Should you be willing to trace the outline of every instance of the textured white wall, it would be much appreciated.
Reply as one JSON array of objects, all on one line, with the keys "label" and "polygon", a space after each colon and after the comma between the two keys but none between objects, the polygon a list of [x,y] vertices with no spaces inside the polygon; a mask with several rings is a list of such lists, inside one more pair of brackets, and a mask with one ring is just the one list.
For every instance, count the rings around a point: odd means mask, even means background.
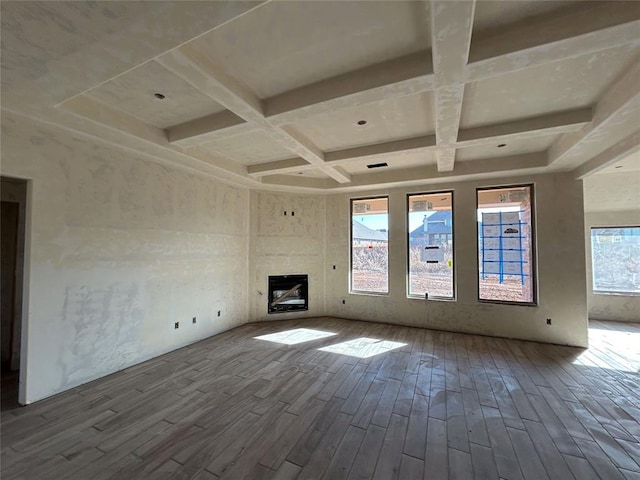
[{"label": "textured white wall", "polygon": [[587,278],[588,306],[589,318],[595,319],[640,322],[640,296],[594,294],[593,291],[590,228],[592,227],[621,226],[640,226],[640,213],[640,209],[610,212],[595,212],[585,213],[586,260],[587,268]]},{"label": "textured white wall", "polygon": [[[28,253],[28,341],[22,352],[26,363],[26,395],[20,401],[32,402],[246,322],[248,315],[247,286],[247,261],[249,192],[216,181],[159,165],[145,158],[18,117],[2,113],[2,174],[32,180],[29,205],[27,245]],[[173,326],[175,321],[181,322],[178,331]]]},{"label": "textured white wall", "polygon": [[[326,197],[262,191],[251,191],[251,222],[249,290],[250,314],[250,321],[267,320],[277,320],[325,315],[325,231]],[[289,274],[309,274],[309,311],[274,314],[267,314],[268,275],[286,275]]]},{"label": "textured white wall", "polygon": [[[539,307],[486,304],[477,302],[477,269],[475,203],[475,186],[500,185],[502,181],[446,185],[455,191],[455,214],[457,302],[424,301],[406,298],[406,189],[366,192],[354,196],[390,193],[390,295],[380,297],[348,294],[349,252],[349,195],[321,196],[239,189],[214,180],[157,164],[144,157],[9,114],[2,114],[2,174],[30,180],[27,245],[27,270],[28,341],[22,353],[27,365],[25,402],[32,402],[249,321],[258,321],[326,315],[585,346],[587,341],[584,222],[581,183],[563,175],[508,179],[508,184],[535,182],[537,211]],[[267,315],[267,275],[308,273],[311,310],[300,313]],[[439,188],[412,188],[410,192],[435,191]],[[181,329],[173,330],[173,322],[180,321]],[[553,318],[553,326],[546,326],[547,317]]]},{"label": "textured white wall", "polygon": [[[573,180],[568,175],[547,175],[495,181],[470,182],[446,185],[446,189],[454,189],[455,269],[457,288],[457,302],[408,299],[406,292],[406,194],[440,190],[432,187],[365,192],[354,195],[338,195],[327,198],[327,314],[333,316],[394,323],[440,329],[582,346],[587,345],[586,277],[584,257],[584,223],[582,182]],[[482,303],[477,301],[477,257],[475,187],[535,183],[536,200],[538,293],[538,306],[534,307]],[[349,245],[349,198],[374,195],[389,194],[390,200],[390,284],[390,291],[388,296],[352,295],[348,293]],[[552,318],[552,326],[546,324],[546,318]],[[338,266],[337,271],[330,268],[334,264]]]}]

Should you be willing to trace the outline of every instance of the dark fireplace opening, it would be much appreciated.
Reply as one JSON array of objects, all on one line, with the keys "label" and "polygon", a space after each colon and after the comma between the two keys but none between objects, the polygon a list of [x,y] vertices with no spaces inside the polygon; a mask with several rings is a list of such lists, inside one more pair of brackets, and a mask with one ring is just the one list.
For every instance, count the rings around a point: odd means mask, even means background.
[{"label": "dark fireplace opening", "polygon": [[268,314],[277,313],[308,310],[308,275],[284,275],[280,276],[268,276],[269,287],[268,308]]}]

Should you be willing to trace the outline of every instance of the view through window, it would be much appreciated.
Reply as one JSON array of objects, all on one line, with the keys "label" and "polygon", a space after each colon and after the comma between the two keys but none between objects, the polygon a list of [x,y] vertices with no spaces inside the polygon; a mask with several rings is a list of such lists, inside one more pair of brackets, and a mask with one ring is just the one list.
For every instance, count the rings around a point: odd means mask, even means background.
[{"label": "view through window", "polygon": [[452,212],[453,192],[447,192],[435,193],[408,195],[408,257],[409,279],[408,292],[410,296],[419,296],[424,298],[426,292],[431,297],[454,298],[453,251],[453,219]]},{"label": "view through window", "polygon": [[535,303],[534,255],[533,248],[535,244],[533,235],[534,213],[531,185],[504,188],[477,189],[478,250],[479,254],[479,299],[532,304]]},{"label": "view through window", "polygon": [[640,294],[640,227],[619,227],[591,228],[591,239],[593,282],[593,293],[632,294]]},{"label": "view through window", "polygon": [[367,293],[388,293],[388,196],[364,199],[351,200],[351,291]]}]

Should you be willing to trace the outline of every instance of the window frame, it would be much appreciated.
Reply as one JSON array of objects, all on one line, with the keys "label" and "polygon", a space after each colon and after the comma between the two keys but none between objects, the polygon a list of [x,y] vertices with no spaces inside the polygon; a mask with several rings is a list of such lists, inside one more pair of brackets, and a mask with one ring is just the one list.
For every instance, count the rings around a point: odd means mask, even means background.
[{"label": "window frame", "polygon": [[593,230],[606,229],[636,229],[640,230],[640,225],[612,225],[598,226],[594,225],[589,227],[589,241],[591,276],[591,291],[593,295],[617,296],[632,297],[636,297],[640,296],[639,292],[618,291],[612,290],[597,290],[595,284],[595,268],[593,254]]},{"label": "window frame", "polygon": [[[538,307],[538,295],[537,248],[536,215],[537,208],[534,183],[523,183],[521,184],[513,184],[484,187],[476,187],[475,201],[476,205],[475,212],[476,234],[475,243],[476,241],[476,272],[477,286],[476,290],[477,300],[480,303],[499,304],[519,306]],[[531,234],[531,274],[532,302],[527,302],[504,300],[486,299],[480,298],[480,277],[481,273],[480,266],[480,223],[478,219],[479,201],[479,191],[502,190],[523,187],[529,187],[530,191],[531,213],[531,220],[530,224]]]},{"label": "window frame", "polygon": [[348,293],[354,295],[360,295],[386,297],[390,295],[390,267],[389,259],[390,241],[389,228],[387,228],[387,292],[381,292],[353,289],[353,206],[354,202],[366,200],[387,199],[387,227],[389,226],[390,208],[390,196],[387,194],[380,195],[357,197],[353,197],[349,199],[349,264],[348,287]]},{"label": "window frame", "polygon": [[452,271],[453,294],[451,297],[437,296],[429,294],[428,300],[453,302],[457,301],[457,278],[456,273],[455,224],[455,217],[454,213],[455,207],[455,198],[454,189],[448,189],[446,190],[427,191],[408,193],[406,195],[406,239],[405,243],[406,249],[406,263],[405,267],[406,279],[406,295],[408,299],[416,299],[425,300],[424,294],[422,295],[410,293],[411,280],[410,273],[410,230],[409,226],[410,204],[410,196],[429,195],[451,194],[451,224],[452,246],[452,258],[453,262]]}]

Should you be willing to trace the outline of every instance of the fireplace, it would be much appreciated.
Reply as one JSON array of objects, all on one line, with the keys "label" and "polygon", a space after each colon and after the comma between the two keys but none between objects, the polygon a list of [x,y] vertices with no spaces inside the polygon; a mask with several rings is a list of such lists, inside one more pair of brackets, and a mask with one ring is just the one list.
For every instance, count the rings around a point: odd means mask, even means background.
[{"label": "fireplace", "polygon": [[268,314],[308,310],[308,275],[283,275],[281,276],[268,276],[269,291],[268,302]]}]

